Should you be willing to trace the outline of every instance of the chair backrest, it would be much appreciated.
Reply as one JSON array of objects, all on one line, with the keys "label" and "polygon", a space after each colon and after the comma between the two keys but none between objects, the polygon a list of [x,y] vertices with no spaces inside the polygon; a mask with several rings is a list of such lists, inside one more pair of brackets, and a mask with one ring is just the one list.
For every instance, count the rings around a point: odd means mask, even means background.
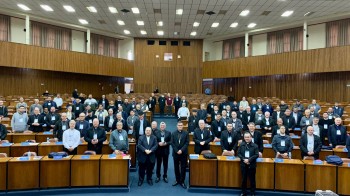
[{"label": "chair backrest", "polygon": [[86,151],[85,150],[84,155],[96,155],[96,152],[94,151]]},{"label": "chair backrest", "polygon": [[304,156],[303,160],[315,160],[313,156]]},{"label": "chair backrest", "polygon": [[263,144],[269,144],[269,141],[267,140],[263,140]]},{"label": "chair backrest", "polygon": [[33,132],[34,131],[26,130],[22,133],[25,134],[32,134]]},{"label": "chair backrest", "polygon": [[231,151],[226,151],[222,153],[222,156],[234,156],[234,153]]},{"label": "chair backrest", "polygon": [[8,156],[7,155],[6,153],[0,153],[0,158],[4,158]]},{"label": "chair backrest", "polygon": [[49,142],[52,143],[56,142],[55,138],[51,138],[50,137]]},{"label": "chair backrest", "polygon": [[201,155],[208,154],[208,153],[212,153],[211,150],[203,150],[201,153]]},{"label": "chair backrest", "polygon": [[36,143],[36,140],[27,140],[24,142],[35,143]]},{"label": "chair backrest", "polygon": [[24,156],[28,156],[28,153],[30,153],[29,157],[30,156],[37,156],[37,153],[35,152],[26,152],[22,155]]}]

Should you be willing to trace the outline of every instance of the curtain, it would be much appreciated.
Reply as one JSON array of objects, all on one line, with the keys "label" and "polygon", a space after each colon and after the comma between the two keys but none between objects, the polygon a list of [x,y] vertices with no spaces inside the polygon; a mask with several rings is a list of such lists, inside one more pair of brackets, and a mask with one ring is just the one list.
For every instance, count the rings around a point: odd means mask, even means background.
[{"label": "curtain", "polygon": [[71,38],[72,40],[71,30],[66,28],[54,26],[37,22],[33,21],[31,23],[32,30],[31,33],[32,40],[31,40],[33,45],[38,46],[52,48],[64,50],[71,50]]},{"label": "curtain", "polygon": [[95,54],[113,57],[117,58],[118,56],[118,39],[96,34],[91,34],[90,43],[91,54]]},{"label": "curtain", "polygon": [[238,37],[240,38],[236,38],[228,40],[224,40],[223,43],[223,54],[222,58],[225,59],[230,59],[235,58],[244,57],[245,47],[244,48],[245,41],[244,37]]},{"label": "curtain", "polygon": [[267,34],[267,39],[268,43],[267,46],[267,50],[268,54],[283,53],[283,52],[298,51],[303,49],[303,29],[304,28],[300,27],[299,28],[289,29],[279,31],[271,32]]},{"label": "curtain", "polygon": [[339,46],[350,45],[350,19],[344,19],[346,20],[342,20],[329,22],[326,23],[326,47],[332,47]]},{"label": "curtain", "polygon": [[10,41],[10,16],[2,15],[0,15],[0,41]]}]

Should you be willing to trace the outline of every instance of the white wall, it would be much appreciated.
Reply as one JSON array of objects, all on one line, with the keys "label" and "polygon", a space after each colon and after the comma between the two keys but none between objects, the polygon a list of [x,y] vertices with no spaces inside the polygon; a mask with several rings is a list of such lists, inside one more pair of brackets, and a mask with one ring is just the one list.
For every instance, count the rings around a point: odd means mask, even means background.
[{"label": "white wall", "polygon": [[308,26],[308,36],[309,34],[308,41],[308,49],[326,48],[326,26],[325,22],[320,24]]},{"label": "white wall", "polygon": [[25,34],[26,34],[24,30],[25,28],[25,20],[23,19],[11,17],[11,28],[10,26],[11,34],[11,42],[20,43],[26,44],[25,43]]},{"label": "white wall", "polygon": [[121,58],[130,60],[134,60],[134,39],[132,38],[128,38],[130,39],[119,40],[118,45],[118,58]]},{"label": "white wall", "polygon": [[252,56],[266,55],[267,53],[267,35],[265,32],[264,34],[254,35],[253,34],[252,41]]},{"label": "white wall", "polygon": [[220,60],[222,60],[222,47],[223,43],[222,41],[216,42],[205,40],[203,42],[203,61],[205,61],[205,53],[208,52],[209,52],[209,61]]},{"label": "white wall", "polygon": [[80,31],[72,30],[72,51],[83,52],[85,52],[85,48],[86,42],[84,36],[84,32]]}]

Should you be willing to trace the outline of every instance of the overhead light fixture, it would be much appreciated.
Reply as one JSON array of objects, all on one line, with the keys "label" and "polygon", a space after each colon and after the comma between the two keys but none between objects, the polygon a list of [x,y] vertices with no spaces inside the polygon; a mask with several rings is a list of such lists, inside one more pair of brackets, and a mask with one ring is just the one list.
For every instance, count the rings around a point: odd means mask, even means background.
[{"label": "overhead light fixture", "polygon": [[44,9],[46,11],[52,12],[53,10],[50,6],[46,5],[40,5],[42,9]]},{"label": "overhead light fixture", "polygon": [[250,11],[248,10],[244,10],[238,15],[243,16],[247,16],[248,15]]},{"label": "overhead light fixture", "polygon": [[132,8],[131,9],[134,14],[139,14],[140,12],[138,8],[136,7]]},{"label": "overhead light fixture", "polygon": [[124,33],[128,35],[129,33],[130,35],[130,31],[128,30],[124,30]]},{"label": "overhead light fixture", "polygon": [[194,22],[193,25],[195,27],[197,27],[201,24],[198,22]]},{"label": "overhead light fixture", "polygon": [[174,32],[174,35],[179,35],[181,33],[178,32]]},{"label": "overhead light fixture", "polygon": [[239,25],[237,24],[239,23],[235,22],[231,24],[230,27],[233,28],[237,27]]},{"label": "overhead light fixture", "polygon": [[117,9],[114,7],[108,7],[110,12],[114,14],[114,13],[118,13]]},{"label": "overhead light fixture", "polygon": [[146,35],[148,33],[146,31],[142,30],[140,32],[142,35]]},{"label": "overhead light fixture", "polygon": [[90,7],[86,7],[89,11],[93,13],[97,13],[97,9],[93,6],[88,6]]},{"label": "overhead light fixture", "polygon": [[63,6],[66,11],[71,12],[75,12],[75,10],[72,6],[68,5],[65,5]]},{"label": "overhead light fixture", "polygon": [[247,27],[250,28],[254,28],[256,25],[256,23],[250,23],[250,25],[249,23]]},{"label": "overhead light fixture", "polygon": [[190,35],[192,36],[196,36],[197,33],[195,32],[191,32]]},{"label": "overhead light fixture", "polygon": [[125,25],[124,21],[120,20],[117,20],[117,23],[120,25]]},{"label": "overhead light fixture", "polygon": [[177,15],[182,15],[183,13],[183,9],[177,9],[176,12]]},{"label": "overhead light fixture", "polygon": [[158,21],[160,22],[157,22],[157,26],[163,26],[163,22],[162,21]]},{"label": "overhead light fixture", "polygon": [[23,4],[17,4],[17,6],[21,8],[23,10],[27,11],[32,10],[30,8]]},{"label": "overhead light fixture", "polygon": [[305,16],[309,16],[315,13],[316,12],[308,12],[303,15]]},{"label": "overhead light fixture", "polygon": [[164,35],[164,31],[157,31],[157,34],[161,36]]},{"label": "overhead light fixture", "polygon": [[88,24],[88,21],[84,19],[79,19],[79,22],[82,24]]},{"label": "overhead light fixture", "polygon": [[285,17],[287,17],[293,14],[294,11],[286,11],[280,16]]},{"label": "overhead light fixture", "polygon": [[144,21],[136,21],[137,23],[137,25],[142,26],[144,25]]},{"label": "overhead light fixture", "polygon": [[219,23],[217,22],[215,22],[210,26],[215,28],[219,26]]}]

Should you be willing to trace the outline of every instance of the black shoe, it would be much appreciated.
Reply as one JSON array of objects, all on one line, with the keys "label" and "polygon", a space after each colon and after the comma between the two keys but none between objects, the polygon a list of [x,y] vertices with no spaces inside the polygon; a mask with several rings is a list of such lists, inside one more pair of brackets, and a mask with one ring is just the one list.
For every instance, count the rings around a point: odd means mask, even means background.
[{"label": "black shoe", "polygon": [[185,189],[187,189],[187,187],[185,183],[182,183],[181,186]]},{"label": "black shoe", "polygon": [[143,181],[139,180],[138,182],[138,186],[141,186],[143,183]]},{"label": "black shoe", "polygon": [[152,180],[148,180],[148,183],[151,187],[153,184]]},{"label": "black shoe", "polygon": [[172,185],[173,186],[177,186],[179,184],[176,180]]},{"label": "black shoe", "polygon": [[155,183],[158,183],[160,180],[161,179],[157,177],[155,181]]},{"label": "black shoe", "polygon": [[165,183],[168,183],[168,181],[167,177],[164,177],[163,179]]}]

